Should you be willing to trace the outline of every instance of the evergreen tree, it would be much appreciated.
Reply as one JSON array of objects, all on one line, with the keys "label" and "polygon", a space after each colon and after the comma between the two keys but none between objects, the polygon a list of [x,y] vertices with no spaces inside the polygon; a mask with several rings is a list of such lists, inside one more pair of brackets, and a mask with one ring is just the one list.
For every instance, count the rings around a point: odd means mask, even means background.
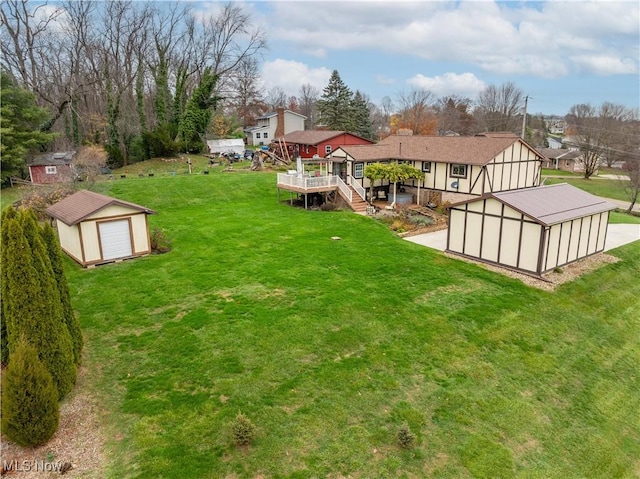
[{"label": "evergreen tree", "polygon": [[0,125],[2,133],[0,137],[0,174],[3,183],[8,177],[19,174],[25,165],[25,157],[29,152],[37,150],[54,139],[56,135],[42,132],[39,127],[44,124],[49,115],[46,109],[39,108],[36,103],[35,96],[27,90],[19,86],[10,75],[2,71],[0,75],[1,95],[2,100],[1,104]]},{"label": "evergreen tree", "polygon": [[208,67],[204,73],[199,84],[195,89],[192,96],[186,104],[185,111],[180,120],[178,128],[178,134],[183,143],[184,148],[187,152],[192,151],[199,151],[203,149],[204,145],[203,139],[211,120],[212,112],[219,98],[213,95],[218,77]]},{"label": "evergreen tree", "polygon": [[3,364],[7,364],[9,360],[9,352],[6,323],[6,313],[5,308],[6,302],[1,299],[5,298],[8,291],[7,272],[8,259],[6,253],[6,249],[8,234],[7,224],[9,220],[16,218],[16,211],[11,205],[2,212],[1,222],[0,257],[0,285],[1,289],[0,298],[0,352],[1,356],[0,361]]},{"label": "evergreen tree", "polygon": [[368,103],[366,98],[360,91],[356,91],[351,103],[351,107],[353,118],[354,129],[351,131],[355,134],[364,138],[373,140],[373,124],[371,120],[371,115]]},{"label": "evergreen tree", "polygon": [[39,359],[36,349],[25,341],[21,339],[15,347],[11,358],[11,362],[2,376],[2,402],[1,407],[2,415],[1,424],[2,434],[18,445],[31,447],[43,444],[51,438],[58,428],[59,420],[58,394],[53,382],[51,375]]},{"label": "evergreen tree", "polygon": [[71,298],[67,280],[64,272],[61,251],[53,229],[49,223],[45,223],[41,231],[43,240],[52,266],[55,283],[59,292],[64,321],[71,336],[73,346],[74,360],[76,365],[80,365],[83,342],[82,333],[78,319],[76,316],[71,303]]},{"label": "evergreen tree", "polygon": [[3,265],[6,270],[6,293],[3,297],[8,343],[10,354],[14,351],[20,338],[27,338],[36,349],[40,359],[51,374],[60,400],[71,389],[76,380],[77,370],[74,360],[71,337],[63,319],[59,292],[54,283],[52,267],[45,250],[33,212],[21,213],[6,222],[6,252],[7,264]]},{"label": "evergreen tree", "polygon": [[320,123],[324,124],[329,130],[348,131],[352,131],[353,123],[351,104],[352,94],[349,88],[343,82],[337,70],[333,70],[328,85],[324,88],[323,93],[317,104],[320,115]]}]

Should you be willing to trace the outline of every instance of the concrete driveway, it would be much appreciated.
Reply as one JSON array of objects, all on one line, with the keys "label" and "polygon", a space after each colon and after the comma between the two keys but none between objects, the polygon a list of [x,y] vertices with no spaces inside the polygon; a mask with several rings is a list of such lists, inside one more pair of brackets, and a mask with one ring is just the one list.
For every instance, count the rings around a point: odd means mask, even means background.
[{"label": "concrete driveway", "polygon": [[[605,251],[636,241],[640,240],[640,225],[636,224],[608,224],[607,238],[605,245]],[[446,249],[448,229],[438,231],[404,238],[405,240],[428,247],[442,251]]]}]

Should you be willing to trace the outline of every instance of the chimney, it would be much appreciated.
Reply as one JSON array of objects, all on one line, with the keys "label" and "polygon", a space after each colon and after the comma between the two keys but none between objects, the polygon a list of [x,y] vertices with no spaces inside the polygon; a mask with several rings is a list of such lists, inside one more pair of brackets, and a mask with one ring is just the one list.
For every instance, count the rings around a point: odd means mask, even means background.
[{"label": "chimney", "polygon": [[277,138],[285,135],[284,114],[284,108],[282,107],[278,107],[276,111],[277,113],[277,123],[274,137]]}]

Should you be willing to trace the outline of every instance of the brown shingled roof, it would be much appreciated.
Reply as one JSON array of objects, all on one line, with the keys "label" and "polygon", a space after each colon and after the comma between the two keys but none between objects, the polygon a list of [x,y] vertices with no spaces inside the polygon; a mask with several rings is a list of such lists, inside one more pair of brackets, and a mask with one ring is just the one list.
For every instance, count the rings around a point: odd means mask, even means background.
[{"label": "brown shingled roof", "polygon": [[604,199],[593,195],[566,183],[495,193],[489,195],[540,223],[546,226],[560,223],[577,218],[612,210],[617,206],[608,202]]},{"label": "brown shingled roof", "polygon": [[380,161],[397,159],[402,160],[411,160],[478,165],[487,164],[503,151],[515,143],[523,140],[511,133],[488,133],[471,137],[404,136],[395,135],[387,137],[376,145],[367,146],[346,146],[340,147],[356,161]]},{"label": "brown shingled roof", "polygon": [[126,207],[149,214],[155,214],[155,211],[139,205],[85,190],[80,190],[46,209],[47,214],[58,220],[70,226],[74,225],[104,208],[111,205],[118,205]]}]

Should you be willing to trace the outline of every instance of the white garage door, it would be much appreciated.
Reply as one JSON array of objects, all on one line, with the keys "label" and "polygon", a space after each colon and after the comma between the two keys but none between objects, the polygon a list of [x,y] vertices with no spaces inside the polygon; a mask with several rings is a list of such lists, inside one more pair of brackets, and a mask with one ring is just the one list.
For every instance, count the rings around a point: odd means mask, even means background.
[{"label": "white garage door", "polygon": [[102,248],[103,260],[127,257],[132,255],[132,244],[128,220],[119,220],[99,224],[100,239]]}]

